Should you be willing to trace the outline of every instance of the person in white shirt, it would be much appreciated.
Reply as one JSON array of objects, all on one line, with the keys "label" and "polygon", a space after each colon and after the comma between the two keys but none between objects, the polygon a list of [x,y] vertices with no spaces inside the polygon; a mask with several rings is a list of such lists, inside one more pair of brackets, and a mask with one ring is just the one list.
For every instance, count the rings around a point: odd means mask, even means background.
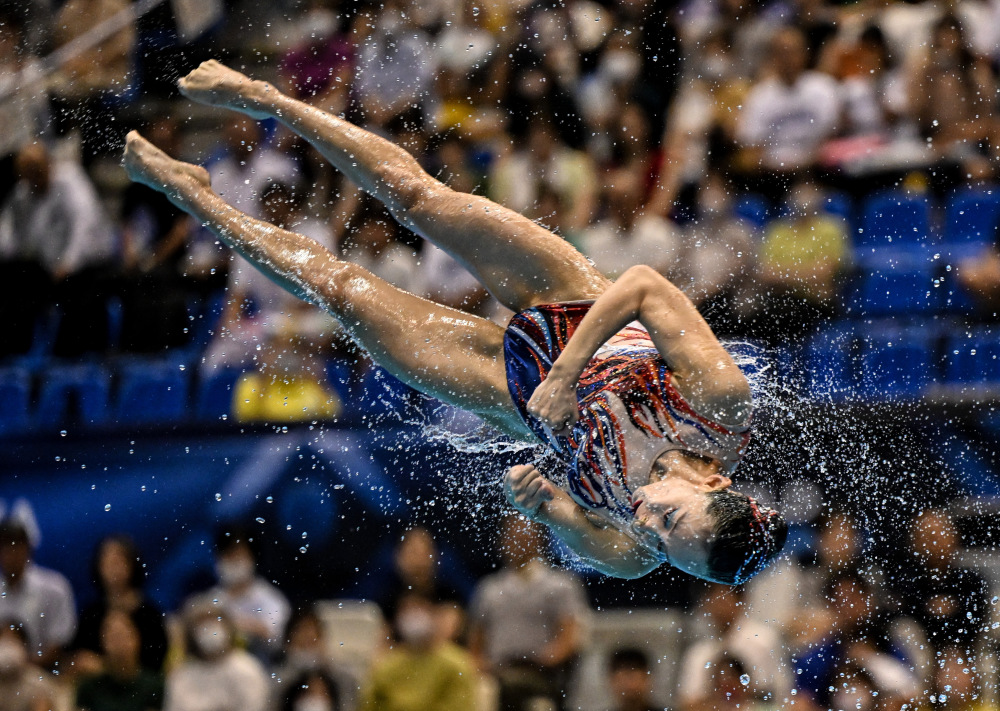
[{"label": "person in white shirt", "polygon": [[726,656],[738,659],[749,678],[747,685],[756,697],[772,699],[779,702],[790,693],[792,686],[789,666],[783,656],[783,645],[779,634],[773,626],[767,626],[749,617],[743,604],[744,596],[742,589],[713,583],[707,590],[696,613],[703,628],[695,637],[696,641],[685,651],[681,662],[680,685],[678,691],[681,708],[693,708],[711,696],[714,690],[716,677],[720,672],[717,666],[718,659]]},{"label": "person in white shirt", "polygon": [[814,161],[817,150],[824,141],[833,136],[839,113],[838,85],[833,78],[819,72],[807,70],[808,51],[805,37],[800,30],[788,27],[777,33],[771,43],[771,60],[773,74],[753,87],[747,97],[738,129],[738,140],[747,148],[759,152],[759,165],[765,169],[786,173],[809,167]]},{"label": "person in white shirt", "polygon": [[234,630],[244,638],[250,651],[263,660],[270,661],[282,650],[286,628],[291,612],[291,607],[286,597],[279,589],[256,572],[257,558],[249,533],[232,527],[228,530],[220,530],[216,540],[216,558],[215,571],[219,581],[217,585],[195,596],[192,601],[193,606],[213,604],[230,618]]},{"label": "person in white shirt", "polygon": [[49,665],[57,659],[63,647],[72,640],[77,624],[77,615],[72,588],[68,580],[59,572],[32,563],[33,547],[25,525],[19,520],[9,518],[0,524],[0,619],[18,621],[23,625],[33,661],[43,666]]},{"label": "person in white shirt", "polygon": [[188,656],[186,660],[167,674],[163,711],[264,711],[268,708],[269,696],[268,675],[259,661],[250,654],[234,645],[235,629],[223,605],[199,604],[192,607],[184,617],[185,637]]}]

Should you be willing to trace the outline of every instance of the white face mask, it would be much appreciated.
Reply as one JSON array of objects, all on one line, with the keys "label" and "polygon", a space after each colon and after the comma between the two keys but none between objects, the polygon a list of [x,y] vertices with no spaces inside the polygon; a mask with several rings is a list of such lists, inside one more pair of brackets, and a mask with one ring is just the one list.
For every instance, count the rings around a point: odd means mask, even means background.
[{"label": "white face mask", "polygon": [[630,82],[637,77],[641,68],[641,59],[637,53],[625,50],[609,50],[602,58],[601,66],[604,73],[613,81]]},{"label": "white face mask", "polygon": [[427,644],[433,637],[435,630],[435,619],[428,611],[421,609],[411,609],[400,614],[396,622],[397,630],[401,639],[408,644],[419,645]]},{"label": "white face mask", "polygon": [[294,704],[293,711],[332,711],[332,705],[329,700],[315,695],[311,695],[299,699]]},{"label": "white face mask", "polygon": [[230,635],[228,629],[222,622],[208,622],[200,626],[194,633],[194,640],[200,652],[205,656],[210,657],[215,656],[228,649],[230,642]]},{"label": "white face mask", "polygon": [[0,675],[10,675],[19,671],[25,667],[27,663],[27,651],[23,645],[13,641],[0,642]]},{"label": "white face mask", "polygon": [[245,584],[253,579],[255,572],[255,567],[253,563],[244,559],[236,559],[230,560],[222,559],[217,562],[215,567],[217,575],[221,583],[225,586],[229,586]]}]

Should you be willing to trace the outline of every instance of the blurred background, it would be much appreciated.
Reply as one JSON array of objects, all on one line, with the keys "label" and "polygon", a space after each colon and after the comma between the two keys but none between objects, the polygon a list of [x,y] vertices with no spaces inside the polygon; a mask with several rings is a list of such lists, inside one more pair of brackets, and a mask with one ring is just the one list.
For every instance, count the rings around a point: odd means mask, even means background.
[{"label": "blurred background", "polygon": [[[650,709],[995,709],[998,698],[1000,483],[997,476],[1000,384],[1000,191],[1000,3],[996,0],[685,0],[437,0],[373,3],[326,0],[4,0],[0,22],[0,710],[227,711]],[[755,433],[737,486],[783,509],[792,529],[786,557],[744,588],[727,589],[661,570],[636,582],[604,579],[507,510],[498,485],[503,469],[539,453],[491,435],[476,419],[414,392],[371,364],[328,316],[284,294],[158,194],[128,182],[119,162],[125,133],[134,127],[175,157],[207,166],[215,191],[245,212],[307,235],[406,290],[505,323],[510,316],[457,263],[404,228],[288,132],[180,98],[175,80],[212,57],[406,146],[433,176],[527,214],[575,245],[612,279],[638,262],[654,266],[686,292],[745,367],[756,393]]]}]

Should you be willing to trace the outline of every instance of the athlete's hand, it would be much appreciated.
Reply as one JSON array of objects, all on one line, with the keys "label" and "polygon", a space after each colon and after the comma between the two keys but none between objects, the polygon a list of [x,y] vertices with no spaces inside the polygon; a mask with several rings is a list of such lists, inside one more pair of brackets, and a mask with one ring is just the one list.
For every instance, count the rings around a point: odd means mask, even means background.
[{"label": "athlete's hand", "polygon": [[579,418],[579,409],[576,391],[576,384],[554,375],[550,372],[549,376],[537,387],[529,400],[527,407],[528,412],[537,418],[557,435],[568,435],[569,431]]},{"label": "athlete's hand", "polygon": [[528,518],[533,520],[542,504],[555,498],[558,491],[556,487],[541,475],[532,464],[515,466],[509,469],[504,476],[504,492],[507,499],[514,508]]}]

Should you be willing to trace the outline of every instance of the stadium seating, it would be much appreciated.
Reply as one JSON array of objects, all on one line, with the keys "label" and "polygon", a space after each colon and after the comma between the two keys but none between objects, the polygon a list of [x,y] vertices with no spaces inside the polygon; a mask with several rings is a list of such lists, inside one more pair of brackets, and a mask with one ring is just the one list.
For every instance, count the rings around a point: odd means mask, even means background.
[{"label": "stadium seating", "polygon": [[31,391],[31,379],[29,371],[23,368],[5,368],[0,371],[0,436],[19,432],[30,426],[29,411]]},{"label": "stadium seating", "polygon": [[121,369],[118,393],[114,408],[115,417],[119,422],[137,424],[158,424],[182,419],[186,412],[189,386],[188,370],[174,363],[133,361],[125,363]]},{"label": "stadium seating", "polygon": [[967,189],[955,193],[947,202],[942,233],[944,247],[951,257],[959,259],[975,256],[987,245],[993,244],[997,223],[1000,218],[1000,188],[994,186],[989,188]]},{"label": "stadium seating", "polygon": [[88,426],[101,426],[108,420],[111,386],[111,373],[103,366],[92,364],[75,365],[56,365],[50,367],[43,373],[38,403],[33,414],[34,426],[43,429],[54,429],[78,418],[81,424]]}]

